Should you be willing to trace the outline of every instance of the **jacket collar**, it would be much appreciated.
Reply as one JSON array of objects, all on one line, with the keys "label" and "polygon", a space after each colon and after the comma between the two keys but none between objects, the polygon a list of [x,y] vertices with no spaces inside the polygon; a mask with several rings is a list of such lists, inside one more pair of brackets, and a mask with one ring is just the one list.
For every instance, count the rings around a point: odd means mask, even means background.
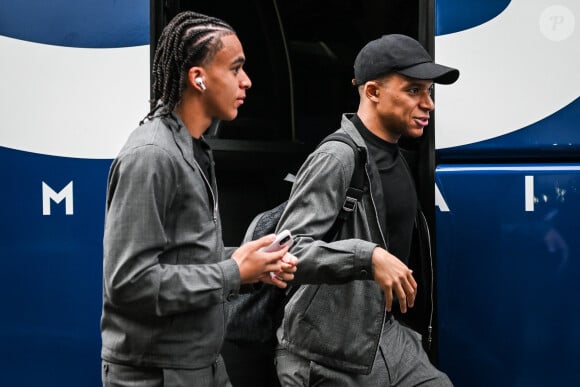
[{"label": "jacket collar", "polygon": [[[200,175],[205,176],[201,168],[195,159],[193,151],[193,142],[191,134],[177,113],[173,112],[164,118],[173,135],[174,140],[180,151],[184,159],[191,168],[198,171]],[[213,155],[210,148],[209,153],[211,173],[211,181],[208,181],[208,176],[203,179],[205,183],[209,186],[214,205],[217,205],[217,197],[216,199],[217,186],[215,174]]]},{"label": "jacket collar", "polygon": [[365,148],[368,155],[368,150],[365,142],[358,130],[352,122],[351,119],[356,113],[346,113],[342,115],[341,123],[341,127],[354,141],[357,146]]},{"label": "jacket collar", "polygon": [[193,169],[197,169],[197,164],[194,157],[193,150],[192,137],[185,125],[179,116],[173,111],[170,115],[166,116],[166,120],[167,124],[171,130],[175,141],[182,154],[182,155],[185,160]]},{"label": "jacket collar", "polygon": [[341,128],[352,138],[356,145],[365,149],[367,156],[367,163],[365,167],[369,181],[370,194],[376,211],[376,220],[380,226],[383,239],[388,248],[388,240],[386,220],[386,210],[384,202],[384,197],[378,169],[373,161],[372,155],[370,155],[364,139],[356,127],[351,120],[355,113],[347,113],[342,115]]}]

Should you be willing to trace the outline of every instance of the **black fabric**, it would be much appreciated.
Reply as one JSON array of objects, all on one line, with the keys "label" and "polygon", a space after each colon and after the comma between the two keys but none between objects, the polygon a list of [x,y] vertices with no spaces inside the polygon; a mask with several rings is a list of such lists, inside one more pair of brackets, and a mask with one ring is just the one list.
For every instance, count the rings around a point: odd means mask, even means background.
[{"label": "black fabric", "polygon": [[276,342],[264,343],[245,343],[226,339],[222,348],[222,356],[225,362],[227,371],[233,387],[280,387],[276,370],[274,363]]},{"label": "black fabric", "polygon": [[254,227],[252,234],[252,240],[254,240],[274,232],[278,222],[286,206],[286,202],[284,202],[269,210],[262,213],[257,216],[257,221]]},{"label": "black fabric", "polygon": [[358,203],[361,199],[366,188],[365,183],[365,166],[367,158],[365,149],[357,146],[351,138],[351,137],[344,133],[340,133],[334,132],[322,140],[321,144],[330,141],[339,141],[348,145],[353,149],[355,156],[355,164],[353,174],[351,181],[346,193],[346,199],[344,204],[337,217],[337,219],[329,231],[322,240],[326,241],[332,241],[338,233],[344,222],[350,215]]},{"label": "black fabric", "polygon": [[193,146],[193,150],[194,156],[197,162],[201,166],[202,171],[209,181],[211,181],[211,173],[209,153],[210,149],[209,145],[201,138],[197,139],[192,137]]},{"label": "black fabric", "polygon": [[[373,134],[367,129],[358,116],[354,115],[351,120],[365,141],[369,151],[370,157],[377,165],[382,183],[383,195],[375,195],[383,198],[383,205],[377,207],[385,209],[379,215],[388,218],[386,222],[389,242],[388,250],[400,259],[413,270],[413,275],[419,284],[424,284],[424,289],[432,289],[432,280],[428,275],[432,270],[423,258],[431,255],[429,246],[423,245],[422,241],[428,240],[430,236],[421,234],[429,226],[420,227],[414,222],[426,222],[420,211],[420,206],[411,170],[404,155],[405,151],[395,144],[387,143]],[[413,308],[409,308],[405,314],[401,313],[396,298],[392,309],[392,313],[398,321],[422,334],[424,341],[424,347],[429,353],[431,342],[431,336],[429,318],[431,306],[430,291],[419,291]],[[392,212],[399,212],[398,216]]]},{"label": "black fabric", "polygon": [[374,80],[384,75],[395,72],[413,78],[427,80],[432,80],[436,83],[445,84],[455,83],[459,76],[459,70],[434,63],[432,58],[419,42],[412,38],[401,34],[382,35],[383,36],[366,44],[357,55],[354,64],[355,85],[361,85],[368,81]]},{"label": "black fabric", "polygon": [[210,150],[209,144],[202,138],[197,139],[192,136],[193,150],[194,158],[199,165],[203,174],[207,179],[208,184],[206,184],[206,188],[209,196],[211,200],[210,186],[208,185],[212,181],[211,170],[211,163],[209,154]]},{"label": "black fabric", "polygon": [[412,241],[413,228],[417,211],[417,197],[412,178],[397,144],[390,143],[378,137],[368,130],[356,114],[351,120],[364,139],[368,149],[370,157],[375,163],[379,172],[382,185],[384,214],[388,237],[389,243],[388,250],[407,265]]}]

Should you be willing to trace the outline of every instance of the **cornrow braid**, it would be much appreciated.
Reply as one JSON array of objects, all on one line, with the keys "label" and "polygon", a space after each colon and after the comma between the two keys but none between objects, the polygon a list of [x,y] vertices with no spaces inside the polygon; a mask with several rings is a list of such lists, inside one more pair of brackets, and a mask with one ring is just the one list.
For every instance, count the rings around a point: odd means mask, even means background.
[{"label": "cornrow braid", "polygon": [[181,96],[187,85],[187,78],[189,69],[194,66],[204,65],[209,62],[222,47],[221,37],[226,35],[235,34],[234,29],[228,24],[220,19],[191,11],[186,11],[178,14],[166,25],[161,34],[154,56],[152,68],[152,109],[142,122],[152,118],[159,109],[159,114],[170,114],[180,102]]}]

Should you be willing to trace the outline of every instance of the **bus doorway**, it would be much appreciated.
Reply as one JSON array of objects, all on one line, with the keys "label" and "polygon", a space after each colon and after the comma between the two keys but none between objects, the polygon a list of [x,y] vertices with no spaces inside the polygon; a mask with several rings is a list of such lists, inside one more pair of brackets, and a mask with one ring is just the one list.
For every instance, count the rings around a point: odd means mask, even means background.
[{"label": "bus doorway", "polygon": [[[214,149],[224,222],[224,238],[227,243],[238,243],[248,223],[257,212],[271,207],[286,198],[289,185],[282,180],[287,173],[295,173],[308,152],[325,136],[339,127],[341,113],[356,111],[358,97],[350,82],[353,76],[352,66],[357,52],[369,41],[387,33],[401,33],[416,38],[430,51],[433,46],[433,1],[424,0],[406,1],[303,1],[281,2],[252,1],[247,2],[174,0],[170,1],[152,0],[151,5],[151,54],[155,49],[156,43],[163,28],[173,16],[184,10],[190,10],[218,17],[232,25],[240,37],[247,59],[245,68],[253,82],[247,101],[234,121],[221,123],[206,133]],[[412,152],[423,155],[417,159],[417,171],[432,181],[432,173],[422,172],[434,169],[432,131],[427,130],[425,136],[417,142],[403,144]],[[420,189],[426,203],[433,204],[433,184],[427,181]]]},{"label": "bus doorway", "polygon": [[[229,23],[236,30],[246,54],[245,69],[252,81],[252,87],[247,93],[247,99],[234,122],[221,122],[207,131],[206,137],[211,144],[215,157],[225,245],[239,245],[250,222],[255,215],[278,204],[287,198],[291,185],[283,179],[289,173],[296,173],[309,152],[327,135],[338,128],[342,113],[357,111],[359,95],[351,83],[354,60],[361,47],[384,34],[401,33],[417,39],[431,52],[434,45],[433,20],[433,0],[357,1],[252,1],[246,2],[173,0],[151,2],[151,52],[155,52],[155,45],[164,26],[179,12],[189,10],[217,17]],[[434,218],[434,150],[433,131],[428,128],[423,138],[402,143],[419,181],[418,189],[429,223]],[[233,368],[228,363],[228,371],[234,385],[247,386],[265,385],[254,377],[267,375],[261,356],[268,357],[268,348],[255,348],[239,356],[248,359]],[[430,354],[435,358],[435,349]]]}]

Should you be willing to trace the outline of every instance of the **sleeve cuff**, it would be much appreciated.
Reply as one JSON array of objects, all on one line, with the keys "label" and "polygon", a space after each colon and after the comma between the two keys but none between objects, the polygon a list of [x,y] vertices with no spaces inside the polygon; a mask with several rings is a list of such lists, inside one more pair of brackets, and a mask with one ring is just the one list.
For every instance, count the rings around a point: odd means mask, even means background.
[{"label": "sleeve cuff", "polygon": [[220,267],[222,271],[223,279],[223,301],[232,301],[238,297],[240,288],[240,274],[238,266],[235,260],[231,259],[227,259],[219,263]]},{"label": "sleeve cuff", "polygon": [[374,275],[372,267],[372,254],[374,250],[378,245],[375,243],[363,241],[357,247],[354,256],[354,275],[355,279],[360,280],[374,280]]}]

